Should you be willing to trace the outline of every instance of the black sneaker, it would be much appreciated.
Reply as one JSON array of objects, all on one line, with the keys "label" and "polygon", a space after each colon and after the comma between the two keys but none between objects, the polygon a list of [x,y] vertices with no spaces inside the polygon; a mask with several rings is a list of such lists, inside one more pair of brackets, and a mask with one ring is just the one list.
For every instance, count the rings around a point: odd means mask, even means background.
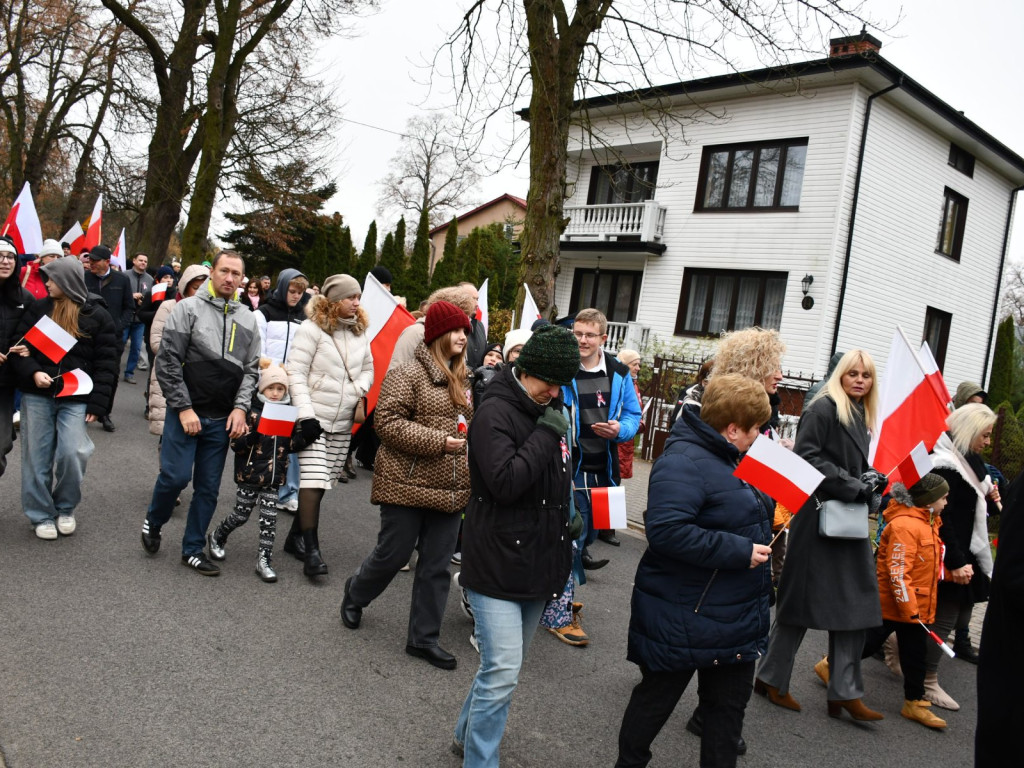
[{"label": "black sneaker", "polygon": [[160,530],[153,526],[146,518],[143,525],[141,537],[142,544],[147,553],[152,554],[156,554],[160,548],[161,540]]},{"label": "black sneaker", "polygon": [[182,563],[193,569],[202,575],[209,576],[219,576],[220,570],[218,566],[208,559],[205,552],[200,552],[193,555],[182,555]]}]

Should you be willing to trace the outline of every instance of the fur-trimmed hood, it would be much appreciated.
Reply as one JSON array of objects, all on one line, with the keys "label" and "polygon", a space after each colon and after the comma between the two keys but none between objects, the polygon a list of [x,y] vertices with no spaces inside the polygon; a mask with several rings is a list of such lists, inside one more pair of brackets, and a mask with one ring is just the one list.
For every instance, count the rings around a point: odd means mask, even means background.
[{"label": "fur-trimmed hood", "polygon": [[362,335],[369,326],[369,316],[362,306],[358,306],[354,324],[348,324],[330,317],[330,308],[337,305],[321,294],[312,297],[306,305],[305,310],[306,316],[319,327],[327,333],[331,333],[342,324],[346,325],[353,334],[357,336]]}]

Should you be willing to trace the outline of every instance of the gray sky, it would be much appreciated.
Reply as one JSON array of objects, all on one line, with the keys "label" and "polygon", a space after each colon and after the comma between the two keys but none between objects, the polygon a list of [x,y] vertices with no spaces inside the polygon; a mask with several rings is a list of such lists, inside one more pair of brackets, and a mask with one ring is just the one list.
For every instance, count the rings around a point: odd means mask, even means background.
[{"label": "gray sky", "polygon": [[[423,61],[430,59],[461,18],[462,1],[382,0],[380,13],[356,22],[357,37],[330,42],[323,54],[329,76],[336,79],[344,120],[337,126],[338,193],[328,207],[341,212],[351,229],[356,247],[361,248],[369,222],[376,218],[382,235],[398,217],[378,214],[379,180],[383,177],[407,119],[429,108],[445,105],[445,94],[428,92]],[[889,32],[870,31],[883,41],[882,56],[1024,157],[1024,99],[1020,98],[1024,67],[1019,51],[1024,24],[1024,3],[1019,0],[975,0],[968,5],[959,0],[904,0],[901,21]],[[526,161],[518,168],[510,168],[485,179],[474,202],[485,202],[506,192],[525,197],[528,184]],[[879,0],[865,0],[867,13],[893,21],[897,18],[896,3]],[[1011,259],[1024,262],[1024,233],[1017,231],[1011,242]],[[1019,197],[1016,221],[1021,231],[1023,201]],[[489,151],[500,155],[503,148],[492,144]],[[415,227],[415,221],[409,223],[410,235]]]}]

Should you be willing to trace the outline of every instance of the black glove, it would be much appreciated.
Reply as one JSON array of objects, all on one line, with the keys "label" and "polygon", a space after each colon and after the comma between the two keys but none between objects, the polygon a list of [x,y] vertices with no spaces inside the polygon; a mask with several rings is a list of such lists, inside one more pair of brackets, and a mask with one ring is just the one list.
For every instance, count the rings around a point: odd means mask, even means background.
[{"label": "black glove", "polygon": [[575,515],[570,519],[569,526],[569,531],[571,539],[575,540],[580,536],[583,530],[583,519],[581,514],[577,511]]},{"label": "black glove", "polygon": [[867,501],[869,509],[869,515],[878,515],[881,506],[882,496],[881,491],[876,491],[869,494]]},{"label": "black glove", "polygon": [[561,411],[549,406],[543,412],[537,419],[537,426],[544,427],[550,430],[560,437],[565,435],[569,425],[569,421]]},{"label": "black glove", "polygon": [[871,493],[879,493],[885,489],[889,482],[887,476],[870,467],[868,470],[861,475],[860,480],[868,486]]},{"label": "black glove", "polygon": [[322,434],[324,430],[316,418],[308,418],[302,420],[299,424],[300,434],[307,447],[315,442]]}]

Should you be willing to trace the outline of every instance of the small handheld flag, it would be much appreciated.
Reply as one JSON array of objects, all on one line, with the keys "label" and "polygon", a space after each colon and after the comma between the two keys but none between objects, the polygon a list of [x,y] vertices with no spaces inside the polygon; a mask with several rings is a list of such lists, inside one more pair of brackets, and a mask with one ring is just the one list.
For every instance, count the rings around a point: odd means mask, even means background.
[{"label": "small handheld flag", "polygon": [[912,450],[909,456],[898,465],[899,480],[908,488],[920,481],[933,467],[933,463],[923,440]]},{"label": "small handheld flag", "polygon": [[43,315],[35,325],[25,334],[24,339],[49,358],[53,363],[58,363],[78,341],[62,328],[47,315]]},{"label": "small handheld flag", "polygon": [[736,477],[749,483],[763,492],[795,514],[806,502],[824,479],[824,475],[796,453],[785,448],[762,433],[756,439],[733,473]]},{"label": "small handheld flag", "polygon": [[617,487],[590,488],[593,525],[594,530],[623,529],[627,527],[627,520],[625,496],[625,489],[621,486]]},{"label": "small handheld flag", "polygon": [[165,283],[161,282],[155,284],[151,290],[151,302],[163,301],[166,297],[168,285]]},{"label": "small handheld flag", "polygon": [[918,623],[922,626],[935,643],[939,645],[942,651],[951,658],[955,657],[955,653],[953,649],[940,638],[939,635],[930,629],[919,619],[917,619]]},{"label": "small handheld flag", "polygon": [[274,402],[266,402],[263,408],[257,430],[261,434],[269,436],[288,437],[292,434],[298,414],[298,407]]},{"label": "small handheld flag", "polygon": [[460,414],[457,419],[457,431],[460,436],[466,436],[468,429],[468,425],[466,419],[464,415]]},{"label": "small handheld flag", "polygon": [[85,395],[91,393],[93,389],[93,380],[84,370],[78,368],[64,373],[57,377],[63,380],[63,387],[56,397],[66,397],[78,395]]}]

